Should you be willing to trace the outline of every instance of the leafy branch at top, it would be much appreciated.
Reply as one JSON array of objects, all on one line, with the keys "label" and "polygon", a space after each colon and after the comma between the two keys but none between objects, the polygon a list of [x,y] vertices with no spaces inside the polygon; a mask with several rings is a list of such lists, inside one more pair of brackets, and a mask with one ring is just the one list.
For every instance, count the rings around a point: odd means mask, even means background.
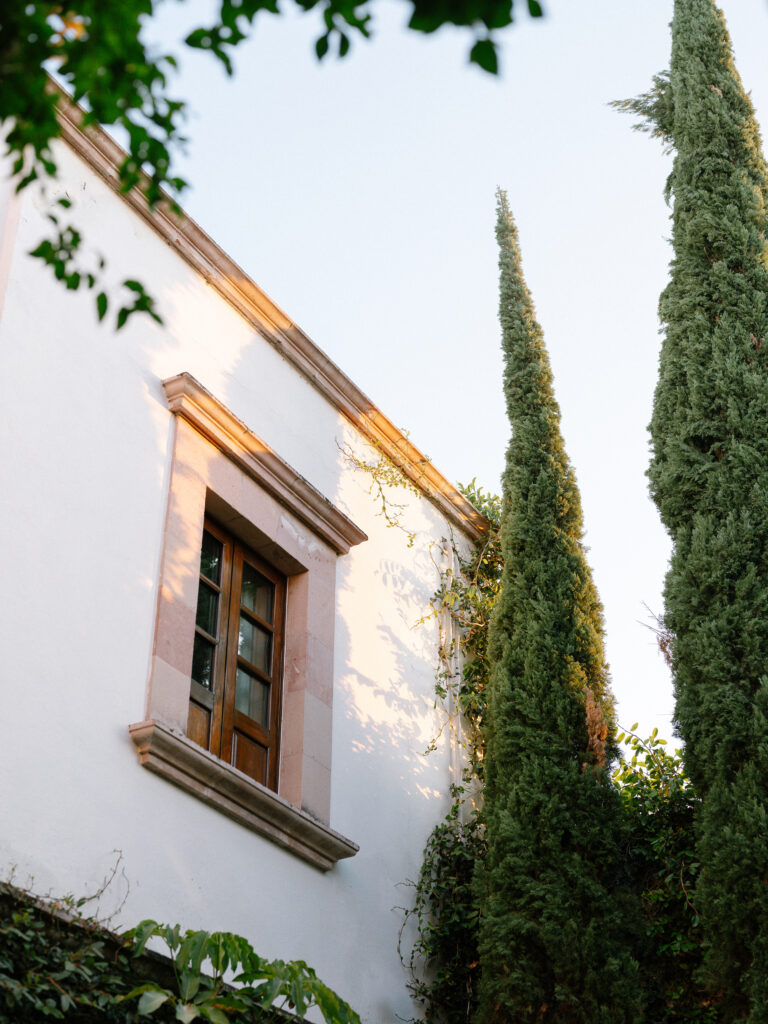
[{"label": "leafy branch at top", "polygon": [[[106,6],[93,0],[80,0],[71,12],[57,3],[32,0],[26,4],[12,5],[0,15],[0,117],[6,126],[6,149],[19,192],[36,181],[43,186],[57,175],[57,167],[52,144],[61,133],[56,113],[63,96],[50,82],[49,71],[54,71],[76,101],[85,104],[84,123],[114,125],[126,131],[130,149],[119,169],[121,190],[139,187],[151,208],[168,192],[177,196],[187,184],[171,173],[171,151],[184,141],[181,131],[185,104],[168,96],[168,71],[176,65],[171,54],[150,55],[139,36],[144,22],[153,12],[152,0],[137,0]],[[49,215],[55,231],[32,251],[70,291],[83,287],[94,292],[98,319],[104,319],[111,303],[104,285],[105,258],[98,257],[96,266],[84,267],[81,261],[82,236],[72,223],[61,223],[57,214]],[[160,320],[153,301],[141,283],[130,278],[121,283],[133,296],[116,309],[116,327],[120,328],[138,311]],[[72,205],[68,197],[55,202],[67,210]]]},{"label": "leafy branch at top", "polygon": [[[56,111],[63,98],[48,76],[51,71],[85,110],[84,124],[102,124],[121,128],[127,139],[128,152],[119,169],[120,188],[125,192],[135,187],[141,190],[150,208],[166,198],[178,213],[177,199],[188,184],[172,171],[173,155],[184,142],[185,103],[171,95],[168,78],[177,66],[173,54],[150,51],[141,35],[155,11],[154,0],[128,0],[107,4],[94,0],[74,0],[71,7],[52,0],[6,3],[0,13],[0,119],[5,129],[6,150],[19,191],[36,182],[42,185],[56,177],[57,165],[52,143],[61,135]],[[493,31],[512,23],[514,0],[413,0],[409,28],[428,33],[448,23],[470,28],[476,36],[469,60],[493,74],[499,66]],[[104,258],[100,256],[97,267],[86,268],[79,262],[82,238],[76,226],[54,221],[54,233],[31,252],[72,292],[84,287],[94,292],[98,318],[103,320],[112,304],[103,283]],[[212,24],[191,30],[184,41],[189,48],[211,52],[232,75],[232,50],[246,39],[258,13],[280,14],[279,0],[219,0]],[[294,0],[301,11],[320,13],[322,29],[314,47],[320,60],[334,49],[341,58],[349,52],[352,36],[370,37],[372,0]],[[134,313],[143,312],[160,321],[154,302],[141,283],[130,278],[121,284],[135,295],[133,301],[116,307],[115,325],[119,330]],[[526,0],[530,16],[539,17],[543,12],[537,0]]]},{"label": "leafy branch at top", "polygon": [[[514,0],[409,0],[412,8],[408,28],[423,33],[430,33],[449,23],[474,30],[475,40],[468,59],[489,73],[496,74],[498,70],[498,56],[493,32],[512,23],[514,15]],[[228,74],[234,72],[230,52],[246,38],[257,14],[262,11],[276,15],[280,13],[279,0],[220,0],[220,10],[211,25],[193,30],[186,39],[187,45],[211,51],[223,64]],[[294,0],[302,12],[318,11],[324,29],[314,45],[318,59],[322,59],[334,50],[343,58],[349,52],[353,33],[365,38],[371,37],[372,17],[372,0]],[[539,0],[525,0],[530,17],[539,18],[544,14]]]}]

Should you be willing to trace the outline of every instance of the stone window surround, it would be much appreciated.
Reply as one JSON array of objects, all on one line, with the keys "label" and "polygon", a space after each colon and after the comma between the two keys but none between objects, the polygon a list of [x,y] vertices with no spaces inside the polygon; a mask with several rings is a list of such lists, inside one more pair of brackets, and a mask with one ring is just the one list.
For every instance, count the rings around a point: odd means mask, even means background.
[{"label": "stone window surround", "polygon": [[[172,462],[153,651],[145,721],[128,727],[142,765],[325,871],[341,858],[355,855],[358,846],[329,828],[336,559],[367,536],[253,433],[187,372],[162,381],[174,422]],[[208,514],[288,577],[279,778],[277,795],[187,739],[186,735],[200,552],[204,515]]]}]

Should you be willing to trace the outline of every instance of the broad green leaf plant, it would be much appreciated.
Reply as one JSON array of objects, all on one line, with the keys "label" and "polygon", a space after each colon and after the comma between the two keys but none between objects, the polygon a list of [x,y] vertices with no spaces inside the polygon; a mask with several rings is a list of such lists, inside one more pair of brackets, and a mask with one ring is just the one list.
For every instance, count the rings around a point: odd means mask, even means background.
[{"label": "broad green leaf plant", "polygon": [[360,1024],[360,1017],[302,961],[268,960],[258,956],[245,938],[227,932],[185,931],[147,919],[122,936],[109,932],[105,922],[84,916],[83,906],[99,896],[80,899],[41,900],[7,882],[0,884],[0,1024],[10,1024],[30,1020],[71,1020],[73,1024],[127,1024],[145,1021],[208,1021],[218,1024],[240,1021],[268,1023],[287,1018],[301,1022],[314,1006],[327,1024]]},{"label": "broad green leaf plant", "polygon": [[188,1023],[199,1018],[216,1024],[225,1024],[241,1015],[248,1019],[256,1012],[274,1009],[286,1010],[301,1021],[312,1006],[317,1007],[327,1024],[360,1024],[360,1017],[329,988],[318,979],[314,971],[302,961],[270,961],[260,957],[243,937],[225,932],[185,931],[146,919],[126,935],[134,956],[141,956],[150,944],[170,959],[176,984],[175,990],[153,982],[146,982],[134,988],[123,998],[127,1001],[138,998],[138,1016],[150,1016],[162,1006],[173,1007],[176,1020]]}]

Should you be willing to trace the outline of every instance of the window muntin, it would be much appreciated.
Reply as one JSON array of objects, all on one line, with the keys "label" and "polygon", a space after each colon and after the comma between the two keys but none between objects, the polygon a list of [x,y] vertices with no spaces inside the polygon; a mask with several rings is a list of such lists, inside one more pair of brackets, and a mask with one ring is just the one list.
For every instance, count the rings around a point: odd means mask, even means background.
[{"label": "window muntin", "polygon": [[277,780],[283,637],[285,609],[285,577],[212,521],[206,517],[202,542],[187,733],[192,740],[258,781],[276,790]]}]

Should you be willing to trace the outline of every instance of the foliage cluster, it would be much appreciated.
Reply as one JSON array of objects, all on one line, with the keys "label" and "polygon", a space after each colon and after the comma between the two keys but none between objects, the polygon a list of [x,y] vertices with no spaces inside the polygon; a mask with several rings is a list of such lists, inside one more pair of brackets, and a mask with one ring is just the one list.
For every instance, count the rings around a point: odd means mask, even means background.
[{"label": "foliage cluster", "polygon": [[[477,488],[474,481],[461,492],[488,517],[490,533],[465,556],[456,551],[460,572],[443,571],[433,605],[454,619],[464,667],[458,682],[445,667],[437,679],[436,696],[444,702],[451,692],[456,713],[466,716],[469,736],[466,786],[454,789],[451,810],[428,838],[410,917],[416,923],[417,939],[407,959],[411,974],[410,990],[422,1006],[423,1019],[430,1024],[469,1024],[477,1010],[479,918],[473,883],[475,866],[485,858],[486,844],[481,815],[466,802],[473,777],[482,776],[483,758],[482,727],[489,667],[487,648],[488,624],[501,588],[500,499]],[[632,755],[615,769],[612,778],[621,798],[625,818],[622,851],[626,898],[640,907],[640,917],[625,935],[639,963],[639,982],[643,1005],[642,1020],[653,1024],[715,1024],[718,1009],[695,979],[703,954],[701,922],[694,908],[698,866],[693,849],[694,814],[698,805],[679,754],[669,754],[656,732],[643,741],[631,733],[621,734],[615,740],[628,742]]]},{"label": "foliage cluster", "polygon": [[[151,52],[141,34],[156,7],[156,0],[125,0],[111,5],[92,0],[76,0],[70,8],[54,0],[29,0],[21,4],[6,3],[0,13],[0,121],[6,130],[6,153],[10,158],[19,191],[35,181],[46,183],[55,178],[57,169],[52,143],[61,135],[56,111],[64,96],[48,77],[53,71],[76,101],[85,107],[84,123],[117,126],[127,139],[128,152],[119,170],[122,191],[140,188],[151,208],[169,194],[173,208],[187,183],[172,171],[173,155],[182,144],[186,105],[170,92],[170,78],[177,64],[173,54]],[[476,37],[468,59],[492,74],[499,70],[494,31],[512,23],[514,0],[413,0],[409,28],[430,33],[447,23],[468,27]],[[106,258],[102,253],[84,262],[82,233],[62,212],[71,202],[64,196],[48,215],[54,231],[32,251],[70,291],[86,288],[94,293],[98,318],[104,319],[115,298],[106,283]],[[212,53],[230,76],[233,72],[232,50],[246,38],[259,12],[280,14],[279,0],[217,0],[210,24],[191,29],[184,41],[187,47]],[[316,42],[316,55],[322,60],[334,45],[341,58],[349,52],[351,34],[369,37],[372,0],[294,0],[301,11],[318,11],[323,29]],[[154,301],[140,281],[124,279],[114,323],[119,330],[134,313],[143,312],[160,321]],[[526,0],[530,16],[540,17],[543,13],[538,0]]]},{"label": "foliage cluster", "polygon": [[428,1024],[468,1024],[473,1018],[477,1003],[477,987],[479,975],[478,938],[478,916],[473,881],[477,863],[485,857],[485,836],[479,814],[475,811],[463,820],[463,787],[454,787],[452,805],[445,819],[434,828],[427,841],[419,877],[414,884],[414,904],[406,913],[406,922],[411,919],[416,925],[416,939],[405,962],[410,974],[409,991],[422,1008],[424,1021]]},{"label": "foliage cluster", "polygon": [[18,1020],[47,1018],[72,1020],[75,1024],[93,1021],[122,1022],[128,1019],[118,1000],[129,992],[131,987],[126,958],[116,955],[117,946],[109,935],[74,925],[63,916],[49,913],[8,884],[0,886],[0,1024],[15,1024]]},{"label": "foliage cluster", "polygon": [[152,940],[160,940],[172,967],[175,984],[172,989],[150,981],[134,987],[125,999],[139,998],[137,1011],[139,1015],[151,1014],[161,1007],[173,1008],[175,1019],[187,1023],[200,1017],[216,1024],[225,1024],[241,1015],[250,1020],[261,1011],[288,1010],[297,1020],[303,1020],[310,1007],[317,1007],[327,1024],[361,1024],[358,1015],[317,977],[314,971],[302,961],[266,960],[258,955],[243,937],[231,933],[196,931],[181,932],[178,926],[170,927],[146,919],[125,935],[133,957],[140,957]]},{"label": "foliage cluster", "polygon": [[[456,789],[450,814],[431,834],[416,889],[417,941],[410,960],[427,968],[413,980],[412,991],[423,1002],[426,1021],[455,1023],[471,1020],[636,1020],[635,960],[626,954],[621,916],[629,899],[628,878],[620,857],[623,828],[621,803],[606,772],[615,750],[615,727],[603,653],[601,611],[580,544],[582,528],[578,492],[563,449],[547,356],[520,270],[516,234],[504,197],[499,195],[499,231],[504,342],[507,359],[507,401],[514,430],[507,465],[517,491],[506,486],[504,511],[499,498],[487,498],[472,485],[465,493],[494,521],[489,539],[459,563],[459,573],[444,572],[433,606],[451,617],[457,628],[465,665],[458,683],[450,672],[451,659],[444,657],[437,687],[438,698],[452,696],[455,709],[469,721],[471,739],[465,784],[484,776],[485,810],[467,815],[463,787]],[[506,643],[513,597],[524,618],[512,630],[514,642]],[[515,654],[522,660],[515,670],[498,662]],[[500,539],[499,524],[506,521],[506,539]]]},{"label": "foliage cluster", "polygon": [[[639,920],[629,921],[626,937],[638,962],[643,1024],[720,1024],[720,1006],[699,983],[698,974],[704,956],[703,927],[696,909],[696,886],[699,870],[694,847],[694,827],[698,801],[679,752],[670,753],[655,732],[644,740],[629,732],[616,738],[629,744],[630,756],[618,765],[611,776],[622,800],[626,828],[622,851],[631,900],[639,907]],[[409,963],[413,977],[410,990],[423,1005],[423,1019],[430,1024],[470,1024],[477,1008],[479,918],[472,883],[474,866],[485,857],[485,834],[476,815],[462,823],[457,800],[447,818],[433,832],[426,846],[423,868],[417,884],[414,912],[418,925],[418,939]]]},{"label": "foliage cluster", "polygon": [[633,892],[641,907],[642,919],[636,947],[644,1005],[643,1020],[651,1024],[715,1024],[718,1020],[717,1007],[697,982],[704,951],[702,922],[694,904],[699,867],[694,847],[694,827],[698,802],[691,781],[686,777],[680,753],[666,750],[666,743],[655,731],[644,741],[630,731],[617,737],[630,745],[630,758],[623,760],[613,773],[613,781],[620,792],[627,821],[626,858]]},{"label": "foliage cluster", "polygon": [[[19,191],[36,181],[44,183],[56,177],[57,167],[51,143],[61,134],[56,113],[63,94],[49,80],[49,71],[55,71],[76,99],[86,105],[85,123],[113,124],[125,130],[130,150],[119,170],[123,191],[139,186],[151,207],[161,200],[164,188],[177,195],[186,184],[171,173],[171,152],[182,140],[183,103],[168,95],[168,75],[175,63],[172,55],[149,55],[140,37],[142,22],[152,14],[152,0],[137,0],[108,6],[93,0],[81,0],[72,12],[49,0],[32,0],[28,3],[6,5],[0,16],[0,117],[6,128],[5,143]],[[81,232],[61,212],[70,208],[70,199],[61,196],[49,217],[54,232],[32,252],[73,292],[83,287],[95,292],[98,317],[103,320],[111,301],[105,282],[106,257],[98,254],[92,264],[83,264]],[[158,319],[153,302],[141,283],[130,279],[122,283],[130,299],[118,308],[115,323],[121,327],[134,312],[146,312]]]},{"label": "foliage cluster", "polygon": [[327,1024],[360,1024],[358,1015],[317,977],[303,961],[269,961],[257,955],[245,939],[234,934],[185,931],[146,920],[122,936],[112,935],[97,923],[77,917],[78,904],[68,901],[53,905],[39,902],[9,884],[0,885],[0,1024],[45,1017],[70,1021],[74,1024],[128,1024],[151,1016],[154,1020],[190,1022],[198,1019],[220,1024],[241,1020],[270,1022],[281,1019],[280,1010],[289,1010],[300,1021],[311,1007],[317,1007]]},{"label": "foliage cluster", "polygon": [[[465,760],[465,783],[483,779],[485,748],[483,726],[487,708],[486,695],[489,670],[488,653],[488,625],[491,613],[500,592],[502,564],[499,532],[501,501],[498,496],[485,492],[473,479],[467,486],[458,485],[458,489],[485,517],[490,527],[486,536],[465,553],[452,544],[452,550],[457,570],[441,565],[439,586],[432,600],[432,612],[439,619],[448,618],[452,628],[447,632],[448,640],[441,645],[435,693],[438,701],[454,705],[463,728]],[[458,647],[460,670],[457,674],[455,655]]]}]

